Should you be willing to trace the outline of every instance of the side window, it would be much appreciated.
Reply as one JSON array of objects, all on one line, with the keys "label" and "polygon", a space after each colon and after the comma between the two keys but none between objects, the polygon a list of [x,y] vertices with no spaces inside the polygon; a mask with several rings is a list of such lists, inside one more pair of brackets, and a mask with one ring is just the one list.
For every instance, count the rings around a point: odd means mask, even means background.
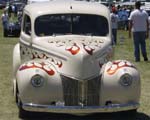
[{"label": "side window", "polygon": [[27,15],[25,15],[24,18],[23,26],[23,30],[26,34],[31,35],[31,20],[29,16]]}]

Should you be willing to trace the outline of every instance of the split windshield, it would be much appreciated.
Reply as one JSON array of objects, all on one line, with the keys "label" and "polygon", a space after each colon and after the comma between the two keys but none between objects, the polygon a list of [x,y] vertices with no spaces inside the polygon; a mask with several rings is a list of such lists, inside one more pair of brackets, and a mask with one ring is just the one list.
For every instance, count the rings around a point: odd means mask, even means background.
[{"label": "split windshield", "polygon": [[107,19],[103,16],[94,15],[84,14],[53,14],[48,15],[44,15],[39,17],[35,20],[35,34],[38,36],[43,36],[60,35],[73,34],[90,35],[101,36],[105,36],[107,35],[109,31],[108,27],[108,23]]}]

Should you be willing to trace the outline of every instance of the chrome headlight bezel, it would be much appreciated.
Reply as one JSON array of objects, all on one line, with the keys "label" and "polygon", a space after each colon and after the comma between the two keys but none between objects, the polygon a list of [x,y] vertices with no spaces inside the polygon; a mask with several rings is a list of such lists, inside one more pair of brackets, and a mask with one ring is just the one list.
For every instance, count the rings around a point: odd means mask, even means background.
[{"label": "chrome headlight bezel", "polygon": [[44,77],[38,74],[37,74],[33,76],[32,75],[31,82],[32,86],[35,87],[39,87],[43,86],[44,81]]},{"label": "chrome headlight bezel", "polygon": [[130,74],[126,73],[120,77],[120,84],[123,86],[128,87],[126,86],[131,86],[133,81],[133,78]]}]

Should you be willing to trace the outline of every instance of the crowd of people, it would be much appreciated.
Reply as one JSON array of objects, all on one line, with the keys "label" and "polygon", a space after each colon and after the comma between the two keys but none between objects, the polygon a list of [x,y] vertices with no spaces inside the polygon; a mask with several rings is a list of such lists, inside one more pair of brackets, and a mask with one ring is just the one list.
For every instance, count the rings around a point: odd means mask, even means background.
[{"label": "crowd of people", "polygon": [[[19,10],[18,6],[14,4],[15,5],[8,4],[10,5],[8,5],[4,8],[3,13],[1,17],[3,26],[5,28],[8,23],[12,18],[12,17],[16,17],[18,22],[21,22],[22,16],[22,11]],[[23,5],[22,7],[24,7]]]},{"label": "crowd of people", "polygon": [[117,30],[120,29],[124,30],[128,30],[128,21],[129,21],[128,19],[130,15],[131,11],[133,11],[134,7],[133,9],[133,6],[127,6],[129,7],[125,6],[121,6],[119,4],[116,8],[116,6],[112,6],[111,8],[110,19],[111,17],[112,29],[112,35],[113,35],[112,37],[113,41],[112,39],[112,44],[115,45],[117,44]]},{"label": "crowd of people", "polygon": [[11,3],[7,4],[7,5],[3,10],[3,14],[2,12],[1,18],[3,29],[3,36],[6,37],[10,36],[14,36],[18,37],[20,35],[21,27],[22,15],[22,11],[24,6],[23,5],[25,4],[18,3],[20,4],[16,3],[17,4],[13,3],[9,4]]},{"label": "crowd of people", "polygon": [[[130,10],[125,8],[121,10],[119,8],[113,7],[112,7],[110,16],[112,25],[112,44],[115,45],[117,44],[117,30],[118,30],[120,26],[118,25],[121,25],[121,29],[122,28],[129,31],[129,38],[131,38],[131,33],[133,36],[134,53],[135,61],[138,62],[140,61],[140,51],[141,51],[144,61],[148,61],[147,53],[146,48],[146,39],[148,38],[150,30],[150,18],[148,14],[145,10],[141,9],[141,3],[142,2],[138,1],[136,2],[135,3],[135,9],[130,9]],[[122,12],[121,15],[125,17],[120,17],[119,15],[120,13],[118,12]],[[121,21],[121,24],[118,23]],[[123,18],[122,19],[122,20],[119,19]]]}]

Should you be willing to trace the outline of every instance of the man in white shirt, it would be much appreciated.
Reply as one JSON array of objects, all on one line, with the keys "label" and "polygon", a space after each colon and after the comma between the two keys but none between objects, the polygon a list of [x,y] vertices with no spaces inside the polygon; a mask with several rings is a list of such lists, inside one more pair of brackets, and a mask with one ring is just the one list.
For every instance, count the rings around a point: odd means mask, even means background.
[{"label": "man in white shirt", "polygon": [[136,8],[135,10],[131,12],[129,19],[129,37],[131,37],[131,30],[132,28],[133,35],[134,47],[134,51],[135,61],[138,62],[140,61],[140,49],[141,47],[142,56],[143,54],[144,61],[148,61],[146,49],[146,43],[145,41],[147,36],[148,38],[148,30],[149,26],[148,19],[148,15],[146,11],[140,9],[141,4],[140,1],[137,1],[135,4],[135,8]]},{"label": "man in white shirt", "polygon": [[113,6],[112,11],[110,15],[112,28],[112,33],[113,37],[112,35],[113,39],[112,44],[117,44],[117,35],[118,23],[118,19],[119,19],[117,14],[116,13],[116,8],[114,7]]}]

